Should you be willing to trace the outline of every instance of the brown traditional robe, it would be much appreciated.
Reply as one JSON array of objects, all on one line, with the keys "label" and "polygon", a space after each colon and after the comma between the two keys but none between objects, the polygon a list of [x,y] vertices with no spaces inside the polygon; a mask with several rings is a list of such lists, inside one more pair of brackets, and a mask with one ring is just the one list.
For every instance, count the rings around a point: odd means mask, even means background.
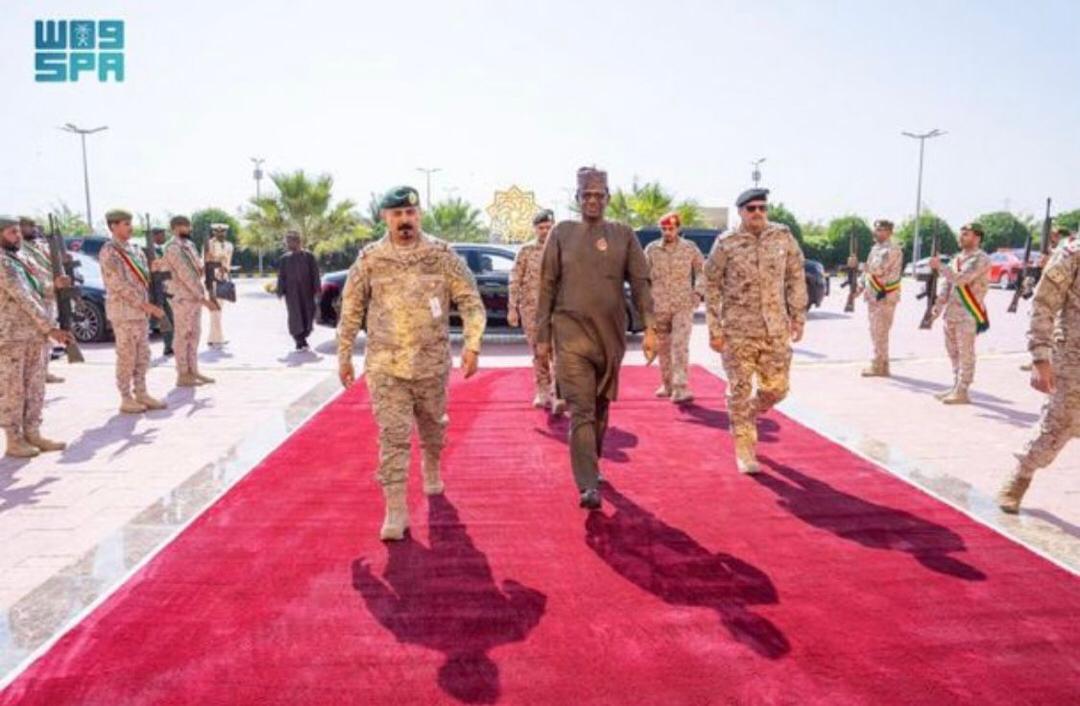
[{"label": "brown traditional robe", "polygon": [[572,417],[570,436],[571,460],[579,490],[596,488],[597,463],[606,429],[608,403],[617,398],[619,370],[626,346],[627,318],[624,283],[629,281],[633,303],[647,327],[653,326],[653,309],[649,279],[649,268],[642,249],[633,231],[625,225],[607,222],[591,224],[565,221],[558,224],[549,235],[543,255],[537,317],[537,342],[554,344],[559,393],[569,402]]}]

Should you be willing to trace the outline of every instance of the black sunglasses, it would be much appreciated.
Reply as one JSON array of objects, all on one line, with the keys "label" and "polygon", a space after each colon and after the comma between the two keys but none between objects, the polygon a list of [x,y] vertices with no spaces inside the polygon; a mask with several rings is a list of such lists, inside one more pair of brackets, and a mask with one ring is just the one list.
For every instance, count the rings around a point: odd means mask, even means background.
[{"label": "black sunglasses", "polygon": [[744,206],[745,210],[752,213],[755,212],[767,212],[768,207],[767,204],[752,204]]}]

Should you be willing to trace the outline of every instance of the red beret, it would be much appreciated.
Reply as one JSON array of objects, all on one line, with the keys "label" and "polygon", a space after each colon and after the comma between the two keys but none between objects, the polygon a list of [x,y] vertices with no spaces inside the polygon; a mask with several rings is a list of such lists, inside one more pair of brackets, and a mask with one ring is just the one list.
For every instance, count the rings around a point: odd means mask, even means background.
[{"label": "red beret", "polygon": [[673,226],[677,228],[681,227],[681,220],[679,214],[673,211],[666,214],[660,218],[659,223],[660,227],[667,226]]}]

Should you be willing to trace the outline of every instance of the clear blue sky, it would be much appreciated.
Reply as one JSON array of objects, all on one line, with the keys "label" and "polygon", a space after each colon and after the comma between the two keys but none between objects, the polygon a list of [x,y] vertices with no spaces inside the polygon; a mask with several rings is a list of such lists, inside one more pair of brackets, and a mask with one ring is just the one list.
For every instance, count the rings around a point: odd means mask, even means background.
[{"label": "clear blue sky", "polygon": [[[765,184],[802,219],[824,219],[849,212],[901,220],[914,210],[917,149],[900,131],[942,128],[950,133],[928,144],[924,201],[955,223],[988,210],[1040,211],[1046,195],[1062,208],[1080,208],[1080,3],[1074,2],[635,2],[319,2],[84,2],[6,2],[0,24],[0,79],[9,99],[0,119],[5,168],[0,185],[0,212],[40,212],[59,199],[82,211],[82,181],[78,139],[55,128],[66,122],[111,126],[89,144],[95,220],[114,205],[161,216],[216,204],[234,212],[254,191],[249,156],[264,156],[268,169],[332,173],[338,195],[366,204],[369,193],[403,181],[423,188],[418,166],[442,167],[433,182],[434,197],[456,194],[483,208],[496,190],[515,184],[535,190],[540,200],[564,213],[576,166],[592,162],[607,168],[616,187],[637,176],[709,205],[728,205],[749,182],[750,160],[764,155]],[[127,81],[120,83],[37,84],[33,80],[33,20],[70,17],[125,19],[127,26]]]}]

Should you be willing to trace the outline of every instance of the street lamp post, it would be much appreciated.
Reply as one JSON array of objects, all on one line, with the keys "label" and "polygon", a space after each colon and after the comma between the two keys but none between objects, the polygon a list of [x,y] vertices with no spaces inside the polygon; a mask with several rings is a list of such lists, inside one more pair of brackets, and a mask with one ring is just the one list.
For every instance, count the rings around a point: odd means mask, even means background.
[{"label": "street lamp post", "polygon": [[916,205],[914,238],[912,256],[912,268],[913,274],[917,274],[916,268],[921,255],[920,232],[921,200],[925,140],[946,134],[946,132],[935,128],[928,132],[919,134],[904,131],[902,135],[919,141],[919,161],[917,185]]},{"label": "street lamp post", "polygon": [[752,178],[755,188],[758,187],[762,177],[760,166],[767,159],[763,157],[751,162],[754,168],[752,172]]},{"label": "street lamp post", "polygon": [[88,167],[86,143],[86,135],[106,130],[109,126],[102,126],[91,129],[81,129],[71,123],[67,123],[59,129],[80,135],[81,141],[82,155],[84,178],[84,189],[85,193],[87,225],[91,230],[93,229],[92,220],[91,203],[88,171]]},{"label": "street lamp post", "polygon": [[[261,199],[261,180],[264,174],[261,166],[265,159],[252,157],[250,159],[254,164],[253,176],[256,183],[256,203]],[[258,250],[259,268],[259,275],[263,277],[264,271],[263,248],[260,246]]]},{"label": "street lamp post", "polygon": [[426,168],[420,167],[416,170],[425,173],[426,177],[426,208],[431,209],[431,174],[441,171],[441,168]]}]

